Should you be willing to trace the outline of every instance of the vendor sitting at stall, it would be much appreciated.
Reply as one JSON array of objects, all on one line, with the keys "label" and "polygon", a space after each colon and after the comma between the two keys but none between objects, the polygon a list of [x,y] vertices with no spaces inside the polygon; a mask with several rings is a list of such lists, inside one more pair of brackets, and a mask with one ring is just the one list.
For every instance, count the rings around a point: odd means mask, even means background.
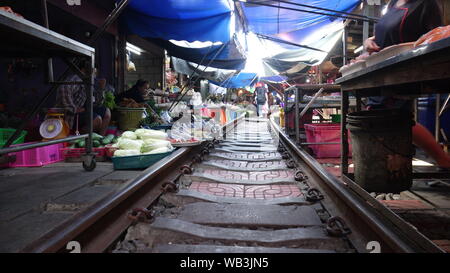
[{"label": "vendor sitting at stall", "polygon": [[116,103],[120,103],[124,98],[134,99],[133,100],[138,103],[142,103],[146,101],[144,98],[147,94],[150,87],[149,86],[149,82],[145,80],[139,79],[133,87],[127,91],[120,94],[116,97]]},{"label": "vendor sitting at stall", "polygon": [[[387,47],[397,44],[416,41],[424,34],[437,27],[441,26],[442,22],[441,11],[438,4],[435,0],[392,0],[389,4],[387,13],[380,19],[375,28],[375,36],[367,39],[364,43],[365,50],[370,53],[377,52]],[[440,167],[450,168],[450,156],[444,152],[431,133],[423,125],[417,124],[413,128],[413,142],[433,158]],[[412,101],[391,97],[370,97],[367,103],[368,109],[400,108],[405,110],[412,111]]]},{"label": "vendor sitting at stall", "polygon": [[98,80],[98,85],[96,89],[94,91],[94,95],[95,99],[93,107],[93,112],[97,115],[101,117],[102,121],[101,127],[99,133],[101,135],[105,135],[111,119],[111,113],[110,109],[105,106],[104,107],[105,98],[105,94],[108,92],[112,92],[114,95],[114,89],[109,85],[107,85],[107,82],[105,78],[101,78],[99,79]]},{"label": "vendor sitting at stall", "polygon": [[[66,109],[65,119],[71,129],[78,130],[78,129],[82,132],[88,132],[87,123],[88,112],[85,105],[87,100],[86,88],[84,84],[71,84],[67,85],[61,85],[57,91],[56,102],[56,107]],[[94,132],[100,133],[102,126],[102,117],[94,112],[93,115],[93,128]],[[83,80],[77,75],[72,75],[66,78],[66,82],[80,82]],[[87,62],[84,61],[79,64],[80,71],[86,74],[88,70]],[[77,117],[78,122],[75,121]]]}]

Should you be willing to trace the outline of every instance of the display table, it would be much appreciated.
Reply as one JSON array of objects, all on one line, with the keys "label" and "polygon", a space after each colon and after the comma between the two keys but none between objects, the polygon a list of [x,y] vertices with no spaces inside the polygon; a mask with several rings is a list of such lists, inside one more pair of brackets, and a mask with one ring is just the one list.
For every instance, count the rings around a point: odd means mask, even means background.
[{"label": "display table", "polygon": [[[349,105],[349,96],[351,91],[357,97],[358,102],[362,97],[375,96],[399,96],[413,98],[424,95],[449,93],[450,81],[450,38],[446,38],[429,45],[422,46],[394,57],[341,78],[336,81],[341,86],[342,94],[342,100],[341,107],[342,113],[341,124],[343,129],[341,134],[342,140],[347,139],[347,132],[346,128]],[[345,140],[341,142],[342,158],[342,177],[348,179],[348,144]],[[434,173],[421,172],[413,174],[415,178],[437,178],[448,177],[449,174],[444,172]]]}]

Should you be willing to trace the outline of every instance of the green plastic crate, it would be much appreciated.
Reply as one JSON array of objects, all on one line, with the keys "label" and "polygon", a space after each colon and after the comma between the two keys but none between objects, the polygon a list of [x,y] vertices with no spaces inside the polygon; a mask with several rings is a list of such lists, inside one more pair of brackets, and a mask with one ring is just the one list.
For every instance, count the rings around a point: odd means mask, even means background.
[{"label": "green plastic crate", "polygon": [[340,123],[341,121],[341,115],[339,114],[333,114],[335,115],[331,115],[332,119],[332,123]]},{"label": "green plastic crate", "polygon": [[173,152],[170,152],[166,153],[157,154],[143,155],[129,156],[119,157],[112,157],[112,159],[113,165],[115,170],[136,169],[143,169],[147,168],[151,166],[160,160],[171,154]]},{"label": "green plastic crate", "polygon": [[[9,138],[13,135],[16,130],[17,129],[1,128],[0,129],[0,148],[4,146]],[[26,134],[27,136],[27,131],[23,130],[19,136],[20,137],[16,138],[12,144],[23,144],[25,139]]]}]

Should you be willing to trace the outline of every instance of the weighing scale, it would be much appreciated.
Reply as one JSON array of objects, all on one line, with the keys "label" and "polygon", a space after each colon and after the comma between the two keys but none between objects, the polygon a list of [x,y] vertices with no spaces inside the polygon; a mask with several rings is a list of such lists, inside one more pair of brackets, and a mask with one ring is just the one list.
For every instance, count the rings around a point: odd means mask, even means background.
[{"label": "weighing scale", "polygon": [[44,121],[41,125],[39,131],[41,136],[44,138],[43,141],[55,140],[64,138],[68,137],[70,133],[70,129],[67,123],[64,118],[64,109],[49,109]]}]

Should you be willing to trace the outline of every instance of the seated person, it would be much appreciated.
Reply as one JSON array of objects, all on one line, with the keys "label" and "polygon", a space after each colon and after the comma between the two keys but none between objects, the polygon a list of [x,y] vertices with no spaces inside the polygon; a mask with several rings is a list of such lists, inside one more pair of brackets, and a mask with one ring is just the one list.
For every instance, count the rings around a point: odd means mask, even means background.
[{"label": "seated person", "polygon": [[[75,130],[78,129],[83,132],[88,132],[87,123],[87,117],[88,113],[85,106],[87,99],[86,89],[85,85],[81,84],[79,85],[61,85],[57,91],[56,99],[56,103],[55,107],[62,108],[66,109],[65,119],[71,129]],[[94,112],[93,115],[93,128],[94,132],[100,132],[102,127],[102,117]],[[77,75],[72,75],[65,79],[68,82],[80,82],[83,80]],[[79,66],[80,70],[84,73],[88,72],[87,62],[83,61]],[[78,125],[76,119],[78,115]]]},{"label": "seated person", "polygon": [[116,103],[118,104],[125,98],[133,99],[135,102],[140,103],[144,103],[145,101],[144,97],[147,93],[149,88],[149,82],[145,80],[139,79],[136,83],[132,88],[127,91],[120,94],[116,97]]},{"label": "seated person", "polygon": [[101,135],[105,135],[111,119],[111,113],[110,109],[104,106],[105,96],[106,92],[110,92],[114,93],[114,89],[109,85],[107,85],[107,82],[105,78],[100,78],[98,81],[98,86],[96,90],[94,91],[94,95],[95,99],[93,107],[93,112],[98,115],[102,118],[102,122],[101,127],[99,133]]}]

